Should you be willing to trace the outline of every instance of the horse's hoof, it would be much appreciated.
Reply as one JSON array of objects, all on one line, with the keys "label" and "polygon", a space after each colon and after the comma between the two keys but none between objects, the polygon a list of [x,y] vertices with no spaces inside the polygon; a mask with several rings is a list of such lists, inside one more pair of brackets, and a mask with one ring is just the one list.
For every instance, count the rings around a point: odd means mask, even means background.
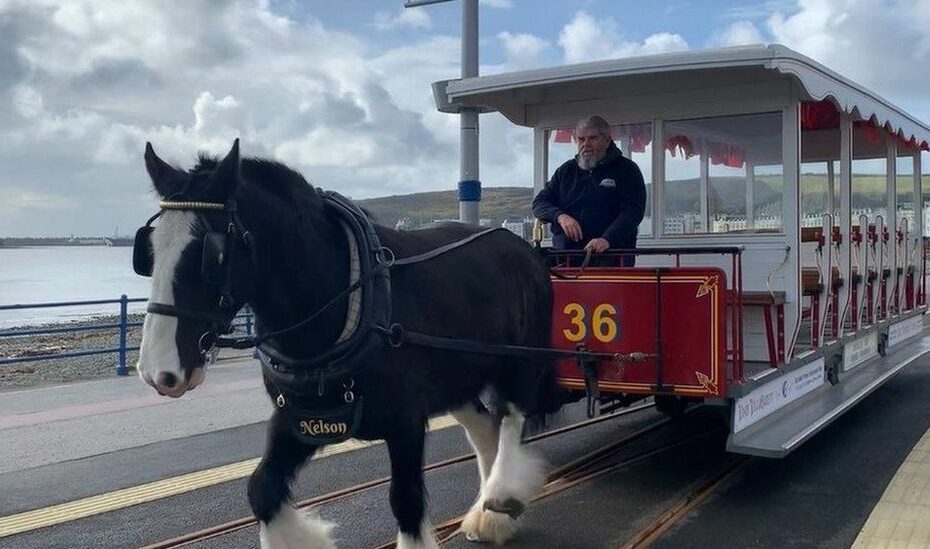
[{"label": "horse's hoof", "polygon": [[506,513],[487,510],[476,504],[468,513],[463,520],[461,528],[467,540],[474,542],[502,545],[514,537],[518,528],[517,520]]},{"label": "horse's hoof", "polygon": [[524,512],[526,507],[523,503],[512,497],[505,500],[489,499],[484,502],[483,508],[488,511],[506,514],[512,518],[517,519]]},{"label": "horse's hoof", "polygon": [[475,504],[465,516],[460,526],[460,529],[464,534],[467,540],[471,542],[480,542],[482,541],[479,534],[480,527],[482,520],[482,516],[484,512],[479,505]]}]

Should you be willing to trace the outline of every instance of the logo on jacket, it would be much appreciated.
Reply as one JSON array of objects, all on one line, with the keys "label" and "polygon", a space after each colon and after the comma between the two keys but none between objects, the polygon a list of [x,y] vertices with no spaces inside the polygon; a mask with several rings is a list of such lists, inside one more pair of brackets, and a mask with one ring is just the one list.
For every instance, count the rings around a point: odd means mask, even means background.
[{"label": "logo on jacket", "polygon": [[604,178],[599,184],[599,186],[606,187],[616,187],[616,181],[610,178]]}]

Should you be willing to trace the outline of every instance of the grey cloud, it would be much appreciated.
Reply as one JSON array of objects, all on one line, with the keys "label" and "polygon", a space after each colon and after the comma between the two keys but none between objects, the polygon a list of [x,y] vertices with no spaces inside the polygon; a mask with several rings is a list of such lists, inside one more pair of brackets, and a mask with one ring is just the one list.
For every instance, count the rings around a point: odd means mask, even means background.
[{"label": "grey cloud", "polygon": [[0,16],[0,90],[7,90],[25,77],[28,71],[27,63],[20,55],[16,48],[19,39],[18,34],[18,29],[12,17]]},{"label": "grey cloud", "polygon": [[96,61],[91,71],[78,75],[70,80],[68,84],[74,91],[85,92],[89,91],[116,92],[145,88],[150,90],[162,87],[163,83],[162,77],[139,60],[127,59],[115,59],[109,58]]}]

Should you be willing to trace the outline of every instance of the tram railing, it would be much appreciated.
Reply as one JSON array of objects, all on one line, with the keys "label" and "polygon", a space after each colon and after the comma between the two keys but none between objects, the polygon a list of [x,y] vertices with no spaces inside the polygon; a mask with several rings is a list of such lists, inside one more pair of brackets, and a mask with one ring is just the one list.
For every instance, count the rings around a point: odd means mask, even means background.
[{"label": "tram railing", "polygon": [[[39,327],[0,329],[0,340],[58,334],[85,332],[99,332],[116,329],[119,343],[114,347],[82,348],[70,351],[57,353],[38,353],[25,356],[0,356],[0,366],[21,363],[61,360],[94,355],[117,354],[116,375],[126,376],[129,372],[127,357],[129,352],[139,350],[139,345],[129,345],[129,329],[143,325],[141,321],[132,321],[131,315],[140,313],[129,313],[129,304],[147,302],[147,298],[130,298],[124,294],[118,299],[91,300],[81,301],[0,305],[0,312],[22,310],[119,304],[119,311],[116,322],[95,323],[78,326],[56,325]],[[246,306],[236,316],[232,326],[236,330],[241,330],[247,335],[252,335],[253,327],[253,315]],[[102,314],[96,311],[95,316]]]}]

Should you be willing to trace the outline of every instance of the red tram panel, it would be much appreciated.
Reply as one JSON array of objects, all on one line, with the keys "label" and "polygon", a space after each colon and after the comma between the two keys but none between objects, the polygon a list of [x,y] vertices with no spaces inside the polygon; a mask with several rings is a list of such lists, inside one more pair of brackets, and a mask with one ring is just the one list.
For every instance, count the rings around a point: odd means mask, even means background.
[{"label": "red tram panel", "polygon": [[[605,359],[597,364],[599,389],[603,393],[670,394],[691,397],[725,397],[727,364],[726,300],[727,286],[724,272],[717,268],[676,267],[659,269],[633,268],[590,268],[579,274],[579,269],[562,268],[553,270],[552,284],[554,296],[551,341],[554,348],[573,350],[581,345],[592,351],[623,354],[637,352],[661,356],[661,362],[653,356],[642,362],[615,363]],[[559,384],[572,389],[585,389],[584,374],[575,360],[563,359],[558,362]]]}]

